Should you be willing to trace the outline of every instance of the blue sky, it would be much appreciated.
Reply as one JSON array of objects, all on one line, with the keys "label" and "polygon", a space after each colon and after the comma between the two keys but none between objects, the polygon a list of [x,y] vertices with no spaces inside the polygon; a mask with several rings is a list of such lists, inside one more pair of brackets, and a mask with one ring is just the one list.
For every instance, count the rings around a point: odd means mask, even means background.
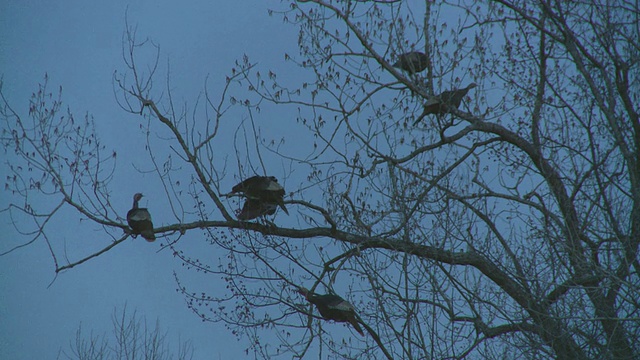
[{"label": "blue sky", "polygon": [[[172,75],[172,87],[180,100],[192,101],[202,91],[205,77],[209,75],[212,88],[219,89],[215,82],[222,82],[236,60],[247,54],[265,69],[282,67],[284,51],[296,52],[296,30],[276,16],[270,17],[263,1],[222,2],[116,1],[95,3],[82,1],[13,1],[0,3],[0,71],[8,99],[17,112],[26,116],[29,97],[48,73],[50,91],[63,86],[63,101],[79,118],[88,112],[94,116],[98,133],[107,146],[122,145],[117,168],[132,171],[120,171],[113,184],[123,192],[117,195],[121,217],[130,208],[132,193],[139,191],[146,192],[155,185],[151,176],[134,172],[133,166],[145,165],[146,157],[138,128],[141,118],[123,112],[115,102],[112,85],[113,71],[124,69],[121,50],[126,11],[130,25],[137,26],[138,36],[150,38],[161,47],[160,67],[163,72],[170,63]],[[62,274],[48,287],[54,278],[54,266],[45,244],[41,241],[0,258],[0,359],[55,359],[59,349],[67,349],[79,324],[97,334],[110,331],[113,307],[134,309],[153,323],[157,318],[174,342],[178,336],[192,341],[197,359],[244,358],[243,348],[222,325],[202,322],[188,309],[182,296],[175,291],[174,271],[180,271],[181,265],[168,251],[159,251],[159,243],[150,244],[139,238],[124,243],[98,258]],[[89,243],[98,248],[104,246],[106,239],[98,232],[77,232],[78,216],[71,216],[60,223],[54,241],[65,245],[71,257],[87,253],[85,248],[73,248]],[[0,253],[26,240],[17,234],[6,216],[1,216]],[[141,204],[150,208],[162,206],[148,195]],[[154,218],[155,225],[170,222],[156,211]],[[12,200],[9,194],[2,192],[2,209]],[[0,173],[7,171],[3,160]]]}]

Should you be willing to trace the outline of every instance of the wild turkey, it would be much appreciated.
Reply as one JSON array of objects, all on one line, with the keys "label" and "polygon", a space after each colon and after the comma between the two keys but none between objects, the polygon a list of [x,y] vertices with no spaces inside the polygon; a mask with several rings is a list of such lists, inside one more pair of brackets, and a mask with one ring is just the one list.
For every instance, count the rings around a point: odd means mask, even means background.
[{"label": "wild turkey", "polygon": [[139,208],[138,204],[143,195],[140,193],[136,193],[133,198],[133,208],[127,212],[127,221],[129,226],[132,230],[132,235],[140,235],[148,241],[151,242],[155,241],[155,235],[153,231],[153,225],[150,213],[146,208]]},{"label": "wild turkey", "polygon": [[424,53],[415,51],[399,55],[398,59],[392,66],[400,69],[405,71],[410,74],[413,74],[425,70],[428,65],[428,58]]},{"label": "wild turkey", "polygon": [[308,289],[301,287],[297,290],[300,294],[304,295],[307,300],[316,306],[322,317],[327,320],[332,320],[338,322],[347,322],[351,324],[357,332],[364,336],[364,333],[357,320],[354,306],[350,303],[339,296],[334,294],[328,294],[322,295],[311,293]]},{"label": "wild turkey", "polygon": [[244,203],[243,207],[237,216],[239,220],[251,220],[257,218],[261,216],[269,215],[273,215],[275,213],[277,206],[276,204],[264,203],[257,199],[247,198]]},{"label": "wild turkey", "polygon": [[[270,210],[269,205],[279,205],[287,215],[289,214],[283,199],[285,192],[284,188],[279,184],[277,179],[273,176],[253,176],[232,187],[232,193],[242,193],[249,199],[254,201],[252,202],[246,202],[243,211],[246,206],[247,210],[255,209],[265,209],[265,214],[273,214]],[[252,213],[256,211],[247,211]]]},{"label": "wild turkey", "polygon": [[474,83],[472,83],[462,89],[457,89],[443,92],[436,96],[430,97],[424,106],[422,115],[414,122],[414,125],[421,121],[423,117],[429,114],[446,114],[453,108],[458,108],[469,90],[478,86]]}]

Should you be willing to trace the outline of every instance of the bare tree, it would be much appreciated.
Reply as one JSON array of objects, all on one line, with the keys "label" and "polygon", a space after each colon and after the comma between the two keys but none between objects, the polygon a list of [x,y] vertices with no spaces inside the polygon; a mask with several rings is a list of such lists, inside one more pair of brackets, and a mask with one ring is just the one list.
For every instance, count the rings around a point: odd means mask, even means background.
[{"label": "bare tree", "polygon": [[[299,54],[284,54],[292,68],[283,75],[258,68],[248,55],[239,60],[216,95],[207,81],[204,96],[192,107],[176,104],[169,83],[164,91],[153,86],[160,53],[143,53],[156,48],[149,42],[138,42],[132,29],[126,31],[124,52],[127,70],[113,76],[119,102],[125,111],[142,116],[150,163],[164,186],[176,222],[154,230],[190,269],[222,278],[227,284],[224,294],[189,287],[187,278],[176,279],[192,310],[204,320],[224,322],[258,358],[317,356],[321,358],[491,358],[630,359],[640,358],[640,260],[640,122],[639,113],[640,7],[635,2],[540,2],[514,1],[446,3],[448,2],[318,1],[292,2],[277,13],[299,30]],[[59,209],[69,207],[105,230],[105,249],[63,264],[52,249],[57,273],[104,253],[128,238],[127,226],[110,204],[110,172],[118,171],[92,131],[90,120],[78,125],[71,115],[55,116],[61,109],[43,88],[33,98],[29,122],[6,104],[2,113],[7,125],[3,136],[5,149],[13,149],[23,162],[11,164],[12,176],[6,187],[22,198],[4,212],[33,220],[33,228],[19,229],[33,241],[42,237],[54,249],[47,225]],[[238,199],[222,196],[238,181],[258,172],[284,179],[290,218],[278,212],[274,221],[239,222],[234,215]],[[326,323],[295,289],[303,285],[315,292],[335,292],[354,305],[367,336],[348,335],[346,326]],[[408,74],[392,66],[400,54],[420,50],[429,61],[424,71]],[[431,109],[444,91],[464,88],[477,83],[461,100]],[[205,257],[181,246],[186,240],[203,242],[203,236],[220,257]],[[61,199],[51,209],[34,209],[28,200],[37,194]],[[27,166],[42,171],[42,180],[26,173]],[[235,139],[232,150],[217,146],[219,141]],[[278,123],[261,121],[278,111]],[[288,110],[292,118],[280,118]]]},{"label": "bare tree", "polygon": [[162,332],[157,321],[153,327],[148,325],[146,319],[142,318],[135,311],[128,315],[126,307],[120,311],[114,310],[112,317],[113,328],[112,337],[109,341],[106,336],[94,335],[92,330],[88,336],[82,332],[82,324],[77,328],[75,340],[69,344],[69,353],[62,351],[58,358],[85,360],[96,360],[119,359],[134,360],[138,359],[151,360],[177,359],[184,360],[193,358],[193,347],[188,341],[180,342],[177,347],[177,353],[172,352],[167,333]]}]

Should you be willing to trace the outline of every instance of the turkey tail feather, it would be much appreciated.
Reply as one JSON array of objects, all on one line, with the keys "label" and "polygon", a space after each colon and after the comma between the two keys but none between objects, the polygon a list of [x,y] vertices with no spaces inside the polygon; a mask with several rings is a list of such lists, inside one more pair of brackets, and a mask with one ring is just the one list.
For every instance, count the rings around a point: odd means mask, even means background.
[{"label": "turkey tail feather", "polygon": [[351,317],[349,320],[349,322],[360,335],[364,336],[364,333],[357,320],[355,317]]},{"label": "turkey tail feather", "polygon": [[285,206],[284,202],[283,200],[279,200],[278,203],[283,210],[288,216],[289,214],[289,213],[286,207]]}]

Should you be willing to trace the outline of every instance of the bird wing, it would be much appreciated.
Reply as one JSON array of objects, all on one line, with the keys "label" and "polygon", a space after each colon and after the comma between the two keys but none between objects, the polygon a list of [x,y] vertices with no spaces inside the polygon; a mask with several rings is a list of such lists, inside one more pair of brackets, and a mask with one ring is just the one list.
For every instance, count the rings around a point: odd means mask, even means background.
[{"label": "bird wing", "polygon": [[[354,306],[349,302],[337,295],[331,294],[321,296],[323,301],[324,301],[330,316],[328,317],[336,321],[345,322],[349,322],[357,332],[364,336],[364,332],[358,322]],[[321,314],[324,315],[321,310]]]},{"label": "bird wing", "polygon": [[281,190],[284,195],[284,188],[273,178],[265,177],[263,182],[262,182],[260,187],[262,190],[269,191],[280,192]]},{"label": "bird wing", "polygon": [[337,302],[330,305],[331,308],[337,310],[348,312],[355,312],[355,309],[353,305],[347,301],[343,299],[339,302]]},{"label": "bird wing", "polygon": [[476,83],[472,83],[463,89],[459,89],[448,91],[443,92],[441,96],[444,102],[448,104],[457,108],[459,107],[463,99],[470,89],[476,87]]},{"label": "bird wing", "polygon": [[430,97],[427,101],[424,106],[426,107],[430,107],[436,105],[440,105],[442,102],[442,94],[440,95],[435,95]]},{"label": "bird wing", "polygon": [[[424,105],[423,114],[424,115],[433,114],[437,114],[441,112],[442,102],[441,95],[435,95],[430,97]],[[417,124],[418,120],[416,120],[415,124]]]},{"label": "bird wing", "polygon": [[134,209],[130,210],[127,214],[127,220],[130,221],[136,222],[145,221],[151,221],[151,216],[149,212],[146,208],[137,208],[139,209]]},{"label": "bird wing", "polygon": [[399,68],[411,74],[423,71],[428,65],[428,60],[425,54],[420,52],[415,51],[403,54],[398,56],[398,60],[391,66]]},{"label": "bird wing", "polygon": [[249,220],[254,219],[260,216],[267,215],[271,215],[275,213],[276,207],[278,205],[267,203],[261,202],[260,200],[249,198],[247,198],[240,213],[239,212],[237,216],[239,220]]},{"label": "bird wing", "polygon": [[457,108],[461,105],[462,100],[468,91],[470,89],[464,88],[466,89],[462,89],[454,91],[453,91],[449,98],[448,103],[456,108]]},{"label": "bird wing", "polygon": [[343,311],[356,311],[352,304],[345,300],[339,296],[334,294],[327,294],[325,295],[318,295],[318,297],[329,309]]},{"label": "bird wing", "polygon": [[290,215],[285,205],[283,200],[285,193],[284,188],[279,184],[275,178],[267,178],[267,181],[264,181],[261,193],[263,193],[258,196],[264,201],[270,203],[276,202],[283,210],[287,215]]},{"label": "bird wing", "polygon": [[232,188],[232,192],[236,193],[237,192],[244,192],[259,185],[262,181],[263,176],[259,176],[257,175],[246,179],[236,185]]},{"label": "bird wing", "polygon": [[152,242],[155,240],[155,235],[153,231],[154,228],[149,211],[145,208],[138,208],[136,209],[131,209],[127,214],[127,220],[128,224],[131,228],[134,235],[139,234],[143,236],[147,241]]}]

